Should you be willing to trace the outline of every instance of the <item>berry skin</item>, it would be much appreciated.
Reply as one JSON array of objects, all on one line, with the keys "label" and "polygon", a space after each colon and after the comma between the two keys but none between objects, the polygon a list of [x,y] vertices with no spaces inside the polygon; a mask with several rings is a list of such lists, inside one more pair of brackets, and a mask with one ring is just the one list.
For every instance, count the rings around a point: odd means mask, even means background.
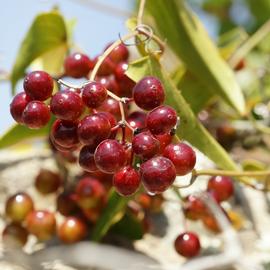
[{"label": "berry skin", "polygon": [[160,154],[164,154],[163,153],[167,145],[169,145],[172,141],[173,136],[168,133],[160,135],[156,135],[155,138],[159,141],[160,145]]},{"label": "berry skin", "polygon": [[23,247],[26,243],[28,238],[28,234],[27,230],[20,225],[15,223],[11,223],[5,227],[2,233],[2,239],[5,246],[12,247],[12,248]]},{"label": "berry skin", "polygon": [[234,191],[233,181],[230,177],[224,176],[214,176],[213,178],[212,176],[208,182],[207,190],[210,191],[214,191],[217,197],[218,201],[224,201],[228,199],[233,195]]},{"label": "berry skin", "polygon": [[50,119],[50,112],[48,106],[43,103],[44,102],[38,101],[33,101],[29,102],[25,109],[24,109],[22,117],[23,123],[31,129],[38,129],[45,126],[49,121]]},{"label": "berry skin", "polygon": [[152,136],[150,132],[142,132],[135,136],[132,141],[132,148],[135,154],[145,159],[148,159],[152,157],[158,153],[159,151],[159,141],[155,138]]},{"label": "berry skin", "polygon": [[67,244],[69,244],[77,242],[83,239],[86,235],[87,231],[87,227],[85,223],[80,219],[76,217],[67,217],[65,221],[61,224],[58,230],[58,236],[61,241]]},{"label": "berry skin", "polygon": [[107,139],[100,143],[97,148],[94,155],[96,164],[99,169],[100,170],[106,173],[114,173],[121,169],[121,168],[125,166],[127,160],[126,153],[124,148],[120,143],[115,140],[109,139]]},{"label": "berry skin", "polygon": [[50,104],[51,112],[58,118],[64,120],[70,121],[74,121],[78,119],[82,113],[83,111],[83,103],[81,97],[75,92],[68,90],[62,90],[64,91],[57,92],[52,98]]},{"label": "berry skin", "polygon": [[10,105],[10,112],[14,120],[20,124],[23,124],[23,120],[22,117],[23,112],[26,107],[31,100],[31,98],[24,92],[20,92],[14,97]]},{"label": "berry skin", "polygon": [[25,93],[29,96],[34,100],[44,101],[50,97],[51,97],[53,90],[54,85],[52,77],[47,73],[43,71],[34,71],[29,74],[25,77],[23,86],[24,86]]},{"label": "berry skin", "polygon": [[77,201],[78,205],[83,209],[95,208],[96,207],[102,205],[105,201],[106,192],[103,185],[96,179],[91,177],[85,177],[79,181],[76,187],[76,191]]},{"label": "berry skin", "polygon": [[164,156],[172,161],[175,166],[177,174],[178,175],[185,175],[191,171],[194,167],[196,163],[196,155],[192,148],[188,145],[184,143],[178,143],[176,144],[169,144],[165,149],[163,153]]},{"label": "berry skin", "polygon": [[179,254],[185,257],[189,258],[197,256],[199,254],[201,246],[200,247],[200,242],[198,236],[194,233],[190,232],[186,232],[181,234],[176,238],[175,243],[175,249],[177,252]]},{"label": "berry skin", "polygon": [[142,129],[146,127],[146,114],[144,112],[140,111],[135,111],[129,115],[127,119],[127,121],[132,128],[135,129]]},{"label": "berry skin", "polygon": [[[115,116],[116,119],[119,120],[121,119],[121,114],[119,104],[119,102],[112,98],[107,98],[102,104],[101,106],[96,109],[99,111],[104,112],[108,112]],[[125,106],[124,109],[126,109]]]},{"label": "berry skin", "polygon": [[81,120],[78,126],[78,136],[81,143],[89,145],[94,148],[101,142],[109,137],[111,132],[111,126],[109,120],[103,115],[99,113],[96,113],[91,115],[87,116]]},{"label": "berry skin", "polygon": [[120,195],[127,196],[134,194],[138,189],[140,185],[140,176],[138,172],[133,168],[130,166],[126,166],[114,174],[113,183],[114,186],[116,190]]},{"label": "berry skin", "polygon": [[40,241],[44,241],[48,240],[54,236],[56,229],[56,220],[54,214],[48,211],[44,210],[39,210],[37,211],[33,211],[27,215],[26,222],[26,227],[29,233],[30,233],[36,236]]},{"label": "berry skin", "polygon": [[186,199],[184,209],[185,217],[191,220],[197,220],[205,216],[208,212],[208,211],[204,203],[197,197],[193,195],[189,195]]},{"label": "berry skin", "polygon": [[[105,117],[109,120],[111,127],[112,128],[114,128],[117,124],[116,118],[110,113],[108,112],[99,112],[99,115],[101,115]],[[118,130],[114,130],[113,132],[112,130],[109,138],[114,139],[116,137],[117,131]]]},{"label": "berry skin", "polygon": [[87,107],[93,108],[97,108],[98,107],[104,102],[107,97],[107,91],[105,87],[100,83],[96,82],[90,82],[83,87],[82,92],[82,99],[84,103]]},{"label": "berry skin", "polygon": [[56,144],[61,146],[65,148],[70,148],[77,145],[79,142],[77,131],[78,124],[77,122],[65,121],[58,119],[57,119],[52,126],[50,135],[52,139]]},{"label": "berry skin", "polygon": [[[100,66],[97,72],[97,75],[100,76],[107,76],[113,74],[115,69],[115,63],[108,57],[106,57]],[[98,60],[98,58],[97,56],[94,60],[95,65],[96,64]]]},{"label": "berry skin", "polygon": [[73,53],[66,58],[64,64],[65,74],[68,76],[75,78],[80,78],[87,77],[88,74],[93,67],[93,63],[92,62],[87,55],[79,53]]},{"label": "berry skin", "polygon": [[78,207],[75,201],[75,194],[73,194],[68,192],[64,192],[60,194],[59,194],[56,201],[56,205],[57,211],[61,214],[65,216],[73,215],[74,214],[78,211]]},{"label": "berry skin", "polygon": [[138,82],[133,89],[133,97],[135,102],[137,106],[145,110],[151,110],[159,106],[164,102],[165,96],[164,90],[162,85],[160,81],[156,78],[151,76],[147,76],[149,77],[145,77]]},{"label": "berry skin", "polygon": [[156,108],[147,114],[146,124],[148,128],[152,134],[157,135],[168,133],[170,132],[172,128],[176,125],[177,121],[177,115],[175,110],[168,106],[164,105]]},{"label": "berry skin", "polygon": [[119,86],[114,77],[112,76],[105,76],[97,78],[97,81],[103,85],[106,89],[116,94],[117,95],[119,95],[119,90],[120,92]]},{"label": "berry skin", "polygon": [[[109,58],[115,63],[119,63],[127,60],[129,56],[129,52],[126,46],[122,43],[120,45],[113,49],[113,51],[109,54]],[[105,49],[104,51],[111,45],[113,44],[111,42]]]},{"label": "berry skin", "polygon": [[5,213],[8,218],[14,222],[20,222],[24,221],[24,220],[28,214],[29,213],[33,210],[34,206],[33,202],[30,196],[27,194],[23,192],[19,192],[8,198],[6,202],[5,209]]},{"label": "berry skin", "polygon": [[161,193],[163,192],[171,186],[174,181],[176,177],[176,171],[174,166],[172,162],[168,159],[164,157],[158,156],[157,156],[141,164],[141,169],[140,167],[142,182],[146,190],[152,193]]},{"label": "berry skin", "polygon": [[62,181],[62,179],[59,174],[58,174],[46,169],[41,169],[35,180],[35,186],[38,191],[42,194],[44,195],[56,192],[61,185]]},{"label": "berry skin", "polygon": [[79,164],[83,170],[87,171],[88,172],[94,172],[98,170],[98,169],[95,163],[94,157],[94,153],[93,148],[86,145],[80,150],[79,157]]}]

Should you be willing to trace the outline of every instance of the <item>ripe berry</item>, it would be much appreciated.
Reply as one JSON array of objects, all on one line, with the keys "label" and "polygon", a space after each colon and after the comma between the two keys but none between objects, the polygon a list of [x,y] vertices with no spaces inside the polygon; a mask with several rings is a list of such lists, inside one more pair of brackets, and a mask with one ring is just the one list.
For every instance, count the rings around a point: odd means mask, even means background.
[{"label": "ripe berry", "polygon": [[129,115],[127,119],[127,121],[132,128],[135,129],[142,129],[146,127],[146,114],[144,112],[140,111],[135,111]]},{"label": "ripe berry", "polygon": [[27,75],[24,80],[24,89],[27,95],[31,97],[32,99],[36,100],[43,101],[49,98],[52,94],[54,85],[52,77],[47,73],[43,71],[34,71]]},{"label": "ripe berry", "polygon": [[119,86],[114,77],[112,76],[105,76],[97,78],[97,81],[103,85],[106,89],[116,94],[117,95],[119,95],[119,90],[120,92]]},{"label": "ripe berry", "polygon": [[172,162],[168,159],[164,157],[159,156],[151,159],[141,164],[141,168],[140,168],[142,180],[142,182],[146,190],[152,193],[159,193],[163,192],[171,186],[171,185],[174,181],[176,177],[176,171],[174,166]]},{"label": "ripe berry", "polygon": [[189,258],[193,257],[198,255],[200,251],[200,242],[198,236],[194,233],[190,232],[186,232],[181,234],[176,238],[175,243],[175,248],[177,252],[178,253],[183,256]]},{"label": "ripe berry", "polygon": [[100,143],[97,148],[94,155],[96,164],[98,168],[102,171],[106,173],[114,173],[121,169],[121,168],[125,166],[127,160],[126,153],[124,148],[120,143],[115,140],[109,139],[107,139]]},{"label": "ripe berry", "polygon": [[88,57],[87,55],[80,53],[73,53],[66,58],[64,64],[65,71],[65,75],[75,78],[78,78],[87,77],[88,74],[93,67],[93,63],[92,62]]},{"label": "ripe berry", "polygon": [[152,136],[150,132],[142,132],[135,136],[132,141],[132,148],[135,154],[145,159],[148,159],[152,157],[158,153],[159,151],[159,141],[155,138]]},{"label": "ripe berry", "polygon": [[38,129],[44,126],[49,122],[50,118],[50,112],[48,106],[43,103],[44,102],[38,101],[32,101],[30,102],[29,102],[25,109],[24,109],[22,117],[23,123],[29,127],[31,129]]},{"label": "ripe berry", "polygon": [[193,220],[197,220],[206,215],[207,213],[208,212],[206,207],[202,200],[200,200],[197,196],[191,195],[190,195],[186,198],[185,202],[184,211],[186,218]]},{"label": "ripe berry", "polygon": [[164,154],[163,153],[167,145],[169,145],[172,141],[173,136],[171,134],[167,133],[159,135],[157,135],[154,137],[158,140],[160,144],[160,154]]},{"label": "ripe berry", "polygon": [[93,148],[95,147],[101,142],[105,139],[107,139],[110,135],[111,130],[111,126],[109,120],[103,115],[99,113],[97,113],[87,116],[81,120],[78,126],[78,136],[81,143],[89,145]]},{"label": "ripe berry", "polygon": [[23,247],[26,243],[28,238],[28,234],[27,230],[20,225],[15,223],[11,223],[5,227],[2,233],[2,238],[4,245],[14,248],[19,247]]},{"label": "ripe berry", "polygon": [[83,111],[83,103],[81,97],[77,93],[70,90],[62,90],[64,91],[57,92],[52,98],[50,103],[50,107],[52,112],[56,117],[61,119],[64,120],[73,121],[78,119],[79,118]]},{"label": "ripe berry", "polygon": [[95,163],[94,157],[94,153],[93,148],[86,145],[80,150],[79,157],[79,164],[82,168],[84,170],[90,172],[94,172],[98,170],[98,169]]},{"label": "ripe berry", "polygon": [[97,208],[83,209],[82,210],[83,214],[86,219],[92,223],[95,224],[100,216],[101,212],[102,212],[102,208],[100,207],[95,207]]},{"label": "ripe berry", "polygon": [[[102,104],[99,108],[98,106],[98,111],[107,112],[108,112],[115,116],[116,119],[119,120],[121,119],[121,114],[119,104],[119,102],[112,98],[107,98]],[[124,109],[126,109],[125,106]]]},{"label": "ripe berry", "polygon": [[41,169],[35,180],[35,186],[38,191],[44,195],[52,193],[57,191],[60,186],[62,182],[62,179],[59,174],[46,169]]},{"label": "ripe berry", "polygon": [[164,201],[164,198],[162,194],[156,194],[153,196],[150,195],[146,193],[141,193],[136,199],[143,209],[150,211],[154,213],[159,213],[162,209],[162,205]]},{"label": "ripe berry", "polygon": [[104,102],[107,97],[107,91],[106,89],[101,83],[97,82],[90,82],[83,87],[82,92],[82,99],[84,103],[87,107],[93,108],[97,108],[98,107]]},{"label": "ripe berry", "polygon": [[[112,129],[113,128],[117,125],[117,123],[116,119],[111,113],[107,112],[99,112],[98,114],[103,116],[107,118],[109,121]],[[109,138],[114,139],[117,133],[117,130],[113,130],[110,135]]]},{"label": "ripe berry", "polygon": [[145,110],[151,110],[159,106],[164,102],[165,96],[164,90],[162,85],[160,81],[156,78],[151,76],[147,76],[149,77],[145,77],[138,82],[133,89],[133,97],[136,104],[136,105]]},{"label": "ripe berry", "polygon": [[22,115],[24,110],[28,104],[31,100],[31,98],[24,92],[20,92],[14,97],[10,105],[10,112],[12,116],[15,121],[21,124],[23,124],[23,122]]},{"label": "ripe berry", "polygon": [[86,235],[87,231],[87,227],[85,223],[80,219],[76,217],[67,217],[65,221],[61,224],[58,230],[58,236],[60,240],[67,244],[69,244],[77,242],[83,239]]},{"label": "ripe berry", "polygon": [[191,171],[194,167],[196,162],[196,155],[192,148],[188,145],[184,143],[178,143],[176,144],[169,144],[165,149],[163,154],[164,156],[172,161],[176,169],[177,174],[180,175],[185,175]]},{"label": "ripe berry", "polygon": [[117,172],[114,174],[113,183],[114,186],[116,190],[120,195],[127,196],[134,194],[138,189],[140,184],[140,176],[138,172],[133,168],[130,166],[125,166],[125,167],[121,169]]},{"label": "ripe berry", "polygon": [[[122,43],[115,48],[113,50],[109,55],[109,58],[115,63],[119,63],[127,60],[129,56],[129,52],[126,46]],[[105,49],[104,51],[112,44],[110,43]]]},{"label": "ripe berry", "polygon": [[146,123],[148,128],[152,134],[157,135],[168,133],[170,132],[172,128],[176,125],[177,121],[177,116],[176,111],[172,108],[168,106],[164,105],[165,106],[160,106],[149,112],[147,116]]},{"label": "ripe berry", "polygon": [[78,144],[79,142],[77,131],[78,123],[76,122],[66,121],[58,119],[57,119],[52,126],[50,135],[53,141],[57,144],[66,148],[70,148]]},{"label": "ripe berry", "polygon": [[76,150],[78,147],[78,145],[74,145],[69,147],[65,147],[61,145],[56,142],[51,134],[50,135],[50,140],[53,146],[58,152],[62,154],[65,153],[65,154],[68,153],[72,153],[72,151]]},{"label": "ripe berry", "polygon": [[[115,69],[115,63],[108,57],[106,57],[100,66],[97,72],[97,75],[100,76],[107,76],[113,74]],[[94,60],[95,65],[96,64],[98,60],[98,58],[97,56]]]},{"label": "ripe berry", "polygon": [[60,194],[59,194],[57,198],[56,204],[56,208],[59,213],[65,216],[73,215],[74,214],[78,211],[78,207],[75,201],[75,194],[73,194],[68,192],[64,192]]},{"label": "ripe berry", "polygon": [[28,214],[29,213],[33,210],[34,206],[33,202],[30,196],[27,194],[23,192],[19,192],[8,198],[6,202],[5,209],[5,213],[7,217],[11,220],[15,222],[22,222]]},{"label": "ripe berry", "polygon": [[55,234],[56,228],[56,220],[54,214],[48,211],[44,211],[40,210],[38,211],[33,211],[27,215],[26,222],[26,227],[29,233],[30,233],[36,236],[39,240],[44,241],[49,240]]},{"label": "ripe berry", "polygon": [[223,201],[228,199],[233,195],[234,191],[233,181],[230,177],[224,176],[213,176],[215,177],[210,178],[207,188],[208,191],[215,191],[216,195],[217,196],[219,201]]}]

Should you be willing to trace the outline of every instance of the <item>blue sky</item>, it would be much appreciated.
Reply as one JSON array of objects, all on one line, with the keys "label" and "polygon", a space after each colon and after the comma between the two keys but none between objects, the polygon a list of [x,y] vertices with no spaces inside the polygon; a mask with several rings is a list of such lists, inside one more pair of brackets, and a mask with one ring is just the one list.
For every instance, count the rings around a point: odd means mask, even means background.
[{"label": "blue sky", "polygon": [[[74,36],[76,43],[92,57],[101,52],[107,43],[118,38],[118,33],[125,33],[126,30],[124,25],[127,15],[116,15],[111,12],[105,12],[95,8],[91,8],[90,5],[83,5],[82,2],[92,2],[91,0],[8,0],[0,7],[0,31],[1,35],[0,46],[0,69],[9,71],[11,69],[21,42],[35,15],[40,12],[49,11],[54,5],[58,5],[66,18],[76,18],[77,20]],[[9,83],[0,83],[0,135],[7,130],[14,122],[9,113],[9,105],[11,100],[10,87]],[[94,2],[103,3],[125,11],[131,11],[134,0],[95,0]],[[21,91],[21,87],[18,83],[17,91]]]}]

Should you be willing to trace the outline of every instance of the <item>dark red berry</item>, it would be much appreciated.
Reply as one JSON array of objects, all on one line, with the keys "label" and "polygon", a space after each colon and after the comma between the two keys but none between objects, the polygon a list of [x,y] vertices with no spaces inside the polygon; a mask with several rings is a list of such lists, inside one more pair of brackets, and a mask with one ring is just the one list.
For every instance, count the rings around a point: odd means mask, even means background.
[{"label": "dark red berry", "polygon": [[23,112],[26,107],[31,100],[31,98],[24,92],[20,92],[14,97],[10,105],[10,112],[12,116],[15,121],[21,124],[23,124],[23,120],[22,118]]},{"label": "dark red berry", "polygon": [[84,209],[94,208],[104,203],[105,199],[106,192],[104,186],[97,179],[90,177],[85,177],[79,181],[76,187],[77,202],[80,207]]},{"label": "dark red berry", "polygon": [[86,145],[80,150],[79,157],[79,164],[83,170],[90,172],[94,172],[98,170],[98,169],[95,163],[94,156],[94,151],[92,147]]},{"label": "dark red berry", "polygon": [[145,159],[148,159],[152,157],[157,154],[158,154],[159,150],[159,141],[155,138],[151,134],[150,132],[142,132],[135,136],[132,141],[132,148],[135,154]]},{"label": "dark red berry", "polygon": [[57,144],[66,148],[70,148],[78,144],[79,142],[77,131],[78,123],[76,122],[66,121],[58,119],[57,119],[52,126],[50,135],[53,141]]},{"label": "dark red berry", "polygon": [[[99,112],[99,115],[101,115],[105,117],[109,120],[111,127],[112,128],[114,128],[117,124],[116,118],[110,113],[108,112]],[[109,138],[114,139],[116,137],[117,131],[118,130],[113,130],[113,132],[112,130]]]},{"label": "dark red berry", "polygon": [[56,205],[57,211],[61,214],[65,216],[73,215],[74,214],[78,211],[78,207],[75,201],[75,194],[73,194],[68,192],[64,192],[60,194],[59,194],[57,198]]},{"label": "dark red berry", "polygon": [[76,150],[77,150],[77,149],[79,145],[75,145],[68,147],[63,146],[57,143],[54,139],[52,135],[50,133],[50,140],[53,146],[58,152],[62,154],[65,153],[73,153],[71,152]]},{"label": "dark red berry", "polygon": [[163,153],[164,156],[172,161],[176,169],[177,174],[180,175],[185,175],[191,171],[194,167],[196,163],[196,155],[193,149],[188,145],[184,143],[178,143],[176,144],[169,144],[165,149]]},{"label": "dark red berry", "polygon": [[114,186],[116,190],[120,195],[127,196],[134,194],[138,189],[140,185],[140,176],[138,172],[133,168],[130,166],[126,166],[114,174],[113,183]]},{"label": "dark red berry", "polygon": [[164,102],[165,96],[164,90],[162,85],[160,81],[156,78],[151,76],[147,76],[149,77],[145,77],[138,82],[133,89],[133,97],[136,104],[136,105],[145,110],[151,110],[159,106]]},{"label": "dark red berry", "polygon": [[33,101],[29,102],[25,109],[24,109],[22,117],[23,123],[31,129],[38,129],[45,126],[49,121],[50,119],[50,112],[48,106],[43,103],[44,102],[38,101]]},{"label": "dark red berry", "polygon": [[36,236],[40,241],[44,241],[48,240],[54,236],[56,229],[56,220],[54,214],[48,211],[44,211],[40,210],[38,211],[33,211],[27,215],[26,222],[26,227],[29,233],[30,233]]},{"label": "dark red berry", "polygon": [[84,103],[87,107],[93,108],[97,108],[98,107],[104,102],[107,97],[107,91],[106,89],[101,83],[97,82],[90,82],[83,87],[82,92],[82,99]]},{"label": "dark red berry", "polygon": [[69,244],[77,242],[81,240],[86,236],[87,232],[87,227],[85,223],[80,219],[76,217],[67,217],[64,221],[60,226],[58,230],[58,236],[61,241],[67,244]]},{"label": "dark red berry", "polygon": [[14,222],[20,222],[24,221],[24,220],[28,214],[29,213],[33,210],[34,206],[33,202],[30,196],[27,194],[23,192],[19,192],[8,198],[6,202],[5,209],[5,213],[8,218]]},{"label": "dark red berry", "polygon": [[56,192],[62,183],[62,179],[60,175],[59,174],[46,169],[41,169],[35,180],[35,186],[37,190],[41,193],[45,195],[48,194],[55,192]]},{"label": "dark red berry", "polygon": [[[109,54],[109,58],[115,63],[119,63],[127,60],[129,56],[129,52],[126,46],[122,43],[112,50],[113,51]],[[112,44],[111,42],[105,49],[104,51]]]},{"label": "dark red berry", "polygon": [[146,114],[144,112],[140,111],[135,111],[129,115],[127,119],[127,121],[132,128],[135,129],[142,129],[146,127]]},{"label": "dark red berry", "polygon": [[173,136],[171,134],[167,133],[159,135],[157,135],[154,137],[159,141],[160,145],[160,154],[163,154],[164,151],[167,145],[168,145],[172,142]]},{"label": "dark red berry", "polygon": [[5,227],[2,233],[2,238],[4,245],[10,247],[14,248],[19,247],[23,247],[26,243],[28,238],[28,234],[27,230],[20,225],[15,223],[11,223]]},{"label": "dark red berry", "polygon": [[198,236],[194,233],[190,232],[186,232],[181,234],[176,238],[175,243],[175,249],[177,252],[179,254],[185,257],[190,258],[198,255],[200,251],[201,245],[200,247],[200,242]]},{"label": "dark red berry", "polygon": [[101,83],[106,89],[116,94],[117,95],[119,95],[120,91],[119,86],[114,77],[112,76],[105,76],[97,78],[97,81]]},{"label": "dark red berry", "polygon": [[32,99],[36,100],[43,101],[51,97],[53,90],[54,85],[52,77],[47,73],[43,71],[34,71],[27,75],[24,80],[24,89],[27,95],[31,97]]},{"label": "dark red berry", "polygon": [[[97,72],[97,75],[100,76],[107,76],[113,74],[115,69],[115,63],[108,57],[106,57],[100,66]],[[94,60],[94,63],[97,63],[98,59],[98,57],[97,56]]]},{"label": "dark red berry", "polygon": [[87,116],[81,120],[78,126],[78,136],[81,143],[89,145],[94,148],[101,142],[105,139],[107,139],[110,135],[111,130],[111,126],[109,120],[103,115],[99,113],[96,113],[91,115]]},{"label": "dark red berry", "polygon": [[126,153],[124,148],[120,143],[115,140],[109,139],[107,139],[100,143],[96,150],[94,155],[96,164],[98,168],[102,171],[106,173],[114,173],[121,169],[121,168],[125,166],[127,160]]},{"label": "dark red berry", "polygon": [[119,104],[119,102],[112,98],[107,98],[102,104],[99,108],[98,106],[98,111],[104,112],[102,111],[108,112],[115,116],[115,117],[117,120],[121,119],[121,114]]},{"label": "dark red berry", "polygon": [[65,75],[75,78],[78,78],[87,77],[88,74],[93,67],[93,63],[92,62],[87,55],[80,53],[74,53],[70,55],[65,59],[64,67],[65,69]]},{"label": "dark red berry", "polygon": [[211,178],[210,177],[207,188],[208,191],[215,191],[217,197],[219,201],[223,201],[228,199],[233,195],[234,191],[233,181],[230,177],[226,176],[215,176]]},{"label": "dark red berry", "polygon": [[159,156],[151,159],[141,164],[140,172],[141,171],[142,182],[146,190],[152,193],[159,193],[163,192],[171,186],[174,181],[176,177],[176,171],[174,166],[172,162],[168,159],[164,157]]},{"label": "dark red berry", "polygon": [[148,128],[152,134],[157,135],[168,133],[170,132],[172,128],[176,125],[177,121],[177,116],[176,111],[172,108],[168,106],[164,105],[165,106],[160,106],[149,112],[147,116],[146,123]]},{"label": "dark red berry", "polygon": [[52,98],[50,103],[50,107],[53,114],[58,118],[64,120],[73,121],[78,119],[81,115],[83,111],[83,103],[81,97],[77,93],[70,90],[62,90],[64,91],[57,92]]}]

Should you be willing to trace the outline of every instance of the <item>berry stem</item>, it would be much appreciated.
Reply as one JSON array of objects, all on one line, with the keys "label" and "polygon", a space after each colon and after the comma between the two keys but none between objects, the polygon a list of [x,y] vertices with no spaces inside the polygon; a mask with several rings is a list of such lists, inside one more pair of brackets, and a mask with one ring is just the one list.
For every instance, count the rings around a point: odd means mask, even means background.
[{"label": "berry stem", "polygon": [[141,25],[142,23],[142,19],[144,11],[145,5],[146,0],[141,0],[140,2],[137,18],[137,25]]}]

